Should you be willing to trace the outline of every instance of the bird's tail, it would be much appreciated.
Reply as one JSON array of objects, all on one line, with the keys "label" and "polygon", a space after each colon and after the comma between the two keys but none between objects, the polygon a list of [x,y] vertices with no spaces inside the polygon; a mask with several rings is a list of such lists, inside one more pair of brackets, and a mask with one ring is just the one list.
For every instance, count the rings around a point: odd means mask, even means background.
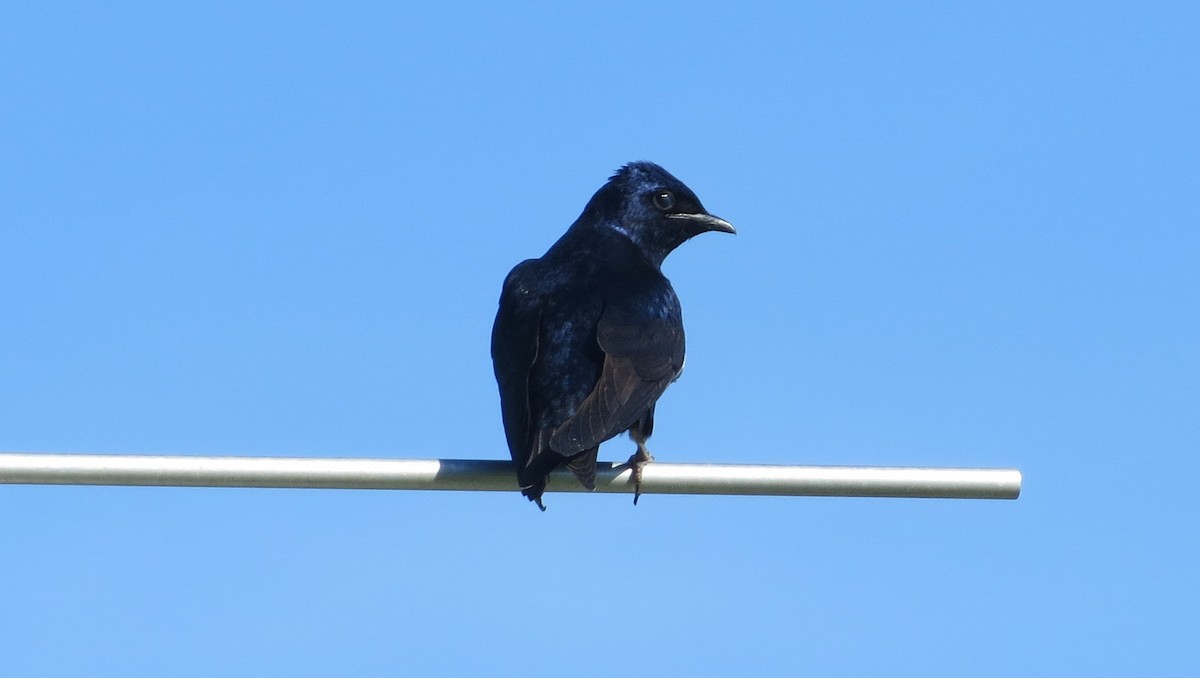
[{"label": "bird's tail", "polygon": [[590,491],[595,490],[596,470],[596,465],[598,454],[598,446],[581,452],[567,460],[568,467],[583,486]]},{"label": "bird's tail", "polygon": [[[529,464],[517,472],[522,494],[531,501],[536,502],[539,508],[544,511],[545,507],[541,498],[545,490],[549,473],[563,462],[563,458],[557,454],[548,452],[532,457]],[[564,460],[567,466],[583,486],[590,491],[595,488],[598,445]]]}]

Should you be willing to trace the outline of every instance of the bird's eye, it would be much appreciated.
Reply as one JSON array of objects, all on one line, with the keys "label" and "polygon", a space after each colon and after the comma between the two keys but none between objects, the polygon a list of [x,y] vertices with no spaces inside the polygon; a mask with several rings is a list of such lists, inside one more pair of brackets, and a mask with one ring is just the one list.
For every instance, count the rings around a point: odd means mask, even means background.
[{"label": "bird's eye", "polygon": [[672,208],[675,203],[674,195],[669,191],[660,191],[654,195],[653,200],[655,207],[662,211],[666,211]]}]

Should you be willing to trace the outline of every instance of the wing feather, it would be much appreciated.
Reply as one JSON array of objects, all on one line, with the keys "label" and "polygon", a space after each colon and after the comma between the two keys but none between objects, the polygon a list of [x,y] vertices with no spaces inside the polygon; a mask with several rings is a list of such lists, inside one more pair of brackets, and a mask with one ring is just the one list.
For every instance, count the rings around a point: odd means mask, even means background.
[{"label": "wing feather", "polygon": [[491,349],[495,374],[500,391],[502,416],[510,454],[520,474],[532,462],[538,441],[532,426],[529,395],[530,374],[539,352],[539,328],[541,320],[541,305],[531,301],[523,282],[523,277],[533,263],[532,259],[516,266],[506,279],[503,288],[498,311],[493,328]]},{"label": "wing feather", "polygon": [[639,319],[635,315],[607,309],[598,323],[597,340],[605,355],[600,379],[573,416],[556,429],[549,440],[551,448],[566,457],[594,447],[628,429],[644,416],[679,373],[683,363],[684,337],[681,323],[671,319]]}]

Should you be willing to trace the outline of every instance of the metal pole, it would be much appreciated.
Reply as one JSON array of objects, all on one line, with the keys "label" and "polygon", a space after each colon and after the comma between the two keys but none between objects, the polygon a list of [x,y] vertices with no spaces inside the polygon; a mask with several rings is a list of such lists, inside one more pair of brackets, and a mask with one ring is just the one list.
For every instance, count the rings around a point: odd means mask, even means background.
[{"label": "metal pole", "polygon": [[[517,491],[515,476],[510,461],[440,459],[436,460],[113,455],[0,453],[0,484],[18,484],[289,488]],[[1011,499],[1018,498],[1023,477],[1017,469],[985,469],[693,464],[653,462],[643,468],[642,494],[686,494]],[[596,492],[633,493],[631,470],[627,464],[599,463]],[[566,470],[552,473],[547,491],[585,491]]]}]

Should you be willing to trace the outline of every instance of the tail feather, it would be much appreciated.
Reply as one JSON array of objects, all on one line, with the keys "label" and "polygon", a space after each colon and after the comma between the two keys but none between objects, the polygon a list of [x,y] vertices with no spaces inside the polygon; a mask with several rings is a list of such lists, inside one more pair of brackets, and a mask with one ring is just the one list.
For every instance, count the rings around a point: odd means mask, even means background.
[{"label": "tail feather", "polygon": [[561,457],[548,450],[545,445],[547,436],[544,431],[538,431],[531,442],[530,453],[525,458],[523,463],[517,462],[517,478],[522,494],[537,505],[543,511],[547,510],[542,500],[542,496],[546,487],[548,474],[560,463]]},{"label": "tail feather", "polygon": [[542,448],[540,444],[543,438],[539,436],[534,447],[535,453],[530,455],[524,466],[518,466],[517,477],[522,494],[544,511],[545,507],[542,501],[542,496],[545,490],[549,474],[556,468],[565,463],[581,484],[590,491],[595,489],[598,446],[583,451],[566,459],[551,450]]},{"label": "tail feather", "polygon": [[572,457],[567,460],[567,465],[577,479],[584,487],[590,491],[595,489],[596,471],[596,465],[598,454],[598,446],[582,452]]}]

